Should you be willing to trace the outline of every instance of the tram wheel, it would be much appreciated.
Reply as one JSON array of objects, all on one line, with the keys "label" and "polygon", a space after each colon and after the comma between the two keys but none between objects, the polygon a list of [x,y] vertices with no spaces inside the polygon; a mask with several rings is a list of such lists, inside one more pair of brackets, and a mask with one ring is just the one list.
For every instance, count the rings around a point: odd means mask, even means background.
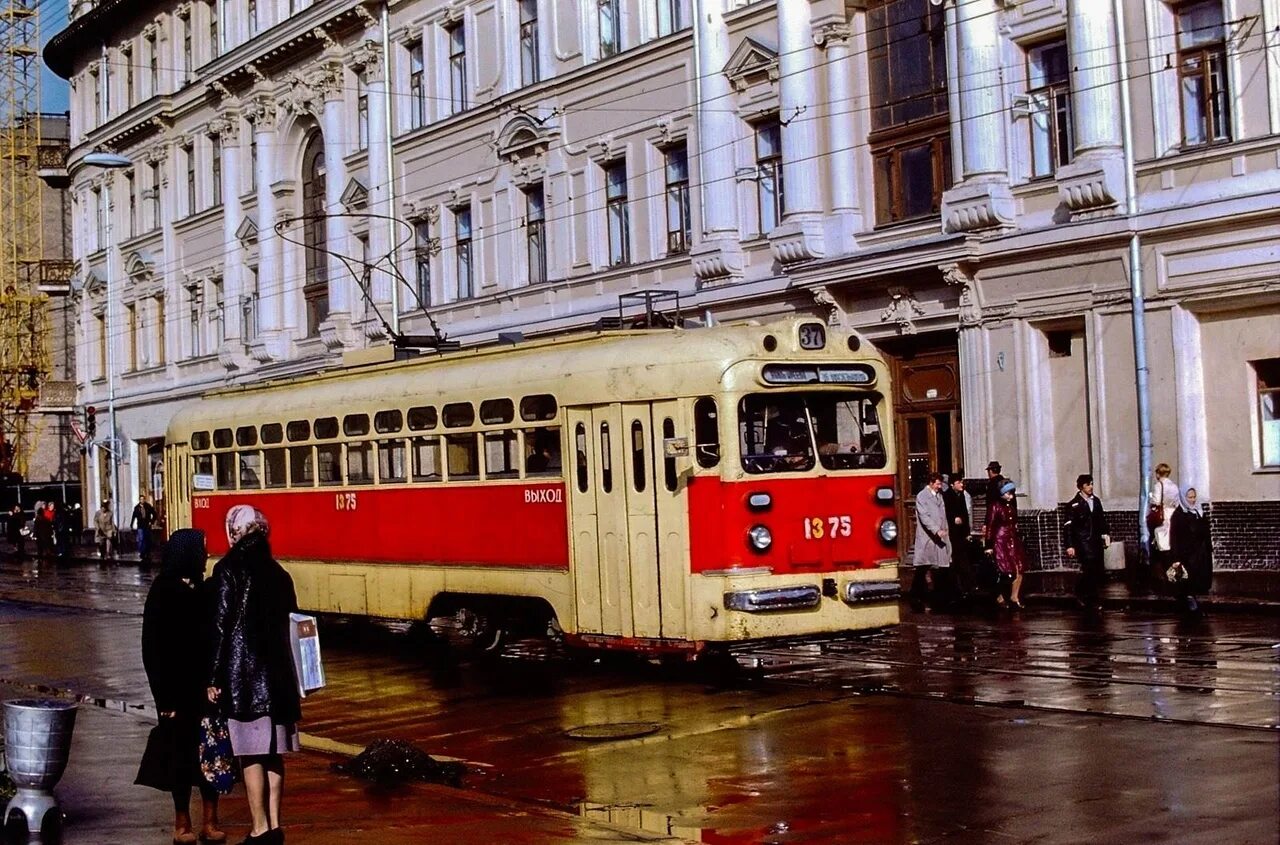
[{"label": "tram wheel", "polygon": [[458,644],[466,650],[482,654],[495,654],[499,652],[508,639],[508,631],[487,614],[468,607],[460,607],[454,614],[454,633]]}]

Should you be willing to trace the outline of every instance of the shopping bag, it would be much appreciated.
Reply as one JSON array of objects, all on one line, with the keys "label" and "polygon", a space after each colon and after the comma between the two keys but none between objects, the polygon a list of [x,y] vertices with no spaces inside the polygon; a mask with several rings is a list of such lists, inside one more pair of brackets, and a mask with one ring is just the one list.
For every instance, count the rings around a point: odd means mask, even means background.
[{"label": "shopping bag", "polygon": [[305,698],[307,694],[324,687],[326,683],[321,655],[316,617],[298,613],[290,613],[290,636],[294,668],[300,696]]},{"label": "shopping bag", "polygon": [[[159,723],[151,729],[134,783],[167,792],[173,791],[179,782],[178,772],[179,754],[177,738],[178,726],[176,719],[162,718]],[[186,771],[191,771],[190,762]],[[189,754],[194,749],[187,749]]]}]

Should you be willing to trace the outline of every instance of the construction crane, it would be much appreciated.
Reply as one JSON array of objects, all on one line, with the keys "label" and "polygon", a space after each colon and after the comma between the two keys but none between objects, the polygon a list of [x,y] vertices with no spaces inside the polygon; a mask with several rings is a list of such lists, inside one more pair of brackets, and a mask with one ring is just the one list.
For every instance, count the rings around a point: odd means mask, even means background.
[{"label": "construction crane", "polygon": [[41,385],[51,369],[48,351],[48,315],[46,297],[38,291],[43,253],[41,198],[37,161],[41,130],[39,107],[39,0],[0,0],[0,97],[0,478],[26,475],[31,448],[30,416],[37,406]]}]

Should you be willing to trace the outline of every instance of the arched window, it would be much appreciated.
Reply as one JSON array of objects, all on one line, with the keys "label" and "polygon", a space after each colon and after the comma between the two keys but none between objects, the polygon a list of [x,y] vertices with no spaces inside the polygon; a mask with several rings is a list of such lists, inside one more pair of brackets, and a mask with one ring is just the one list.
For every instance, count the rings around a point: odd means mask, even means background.
[{"label": "arched window", "polygon": [[305,269],[306,273],[303,290],[306,306],[308,336],[318,335],[320,324],[327,318],[329,310],[326,243],[325,199],[326,169],[322,135],[317,132],[310,136],[304,151],[302,174],[302,209],[304,217]]}]

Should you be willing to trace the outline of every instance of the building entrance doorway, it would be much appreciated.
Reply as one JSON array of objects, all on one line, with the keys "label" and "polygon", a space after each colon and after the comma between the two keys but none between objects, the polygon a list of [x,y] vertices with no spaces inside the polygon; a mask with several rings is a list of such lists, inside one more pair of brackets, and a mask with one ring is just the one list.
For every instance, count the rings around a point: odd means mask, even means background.
[{"label": "building entrance doorway", "polygon": [[913,337],[881,345],[891,362],[898,462],[896,469],[899,497],[900,553],[904,562],[908,562],[915,532],[915,496],[925,484],[930,473],[936,471],[949,476],[961,469],[963,451],[960,410],[961,406],[959,360],[955,333]]}]

